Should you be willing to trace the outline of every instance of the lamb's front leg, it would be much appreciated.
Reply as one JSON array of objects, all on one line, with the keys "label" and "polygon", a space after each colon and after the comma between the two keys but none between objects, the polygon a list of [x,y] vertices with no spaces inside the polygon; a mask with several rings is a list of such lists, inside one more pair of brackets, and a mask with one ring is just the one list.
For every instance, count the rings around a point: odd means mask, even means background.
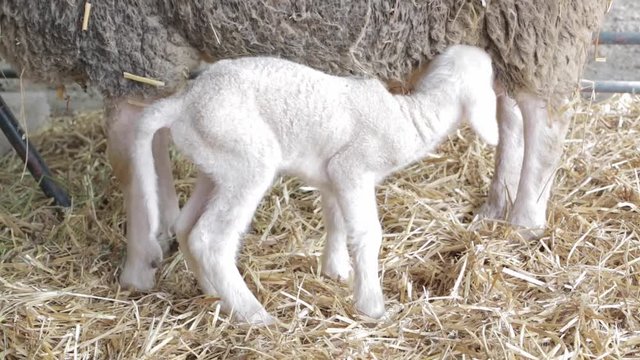
[{"label": "lamb's front leg", "polygon": [[343,215],[347,231],[347,243],[354,267],[354,297],[356,310],[372,318],[380,318],[385,314],[384,299],[378,275],[378,257],[381,244],[382,232],[378,217],[375,193],[375,182],[372,176],[366,176],[356,177],[357,171],[351,167],[334,164],[331,176],[334,183],[335,193]]},{"label": "lamb's front leg", "polygon": [[347,238],[346,227],[340,207],[334,194],[328,190],[321,191],[321,199],[323,215],[323,219],[326,231],[326,242],[322,254],[321,261],[323,274],[330,278],[344,281],[348,279],[352,270],[347,245]]}]

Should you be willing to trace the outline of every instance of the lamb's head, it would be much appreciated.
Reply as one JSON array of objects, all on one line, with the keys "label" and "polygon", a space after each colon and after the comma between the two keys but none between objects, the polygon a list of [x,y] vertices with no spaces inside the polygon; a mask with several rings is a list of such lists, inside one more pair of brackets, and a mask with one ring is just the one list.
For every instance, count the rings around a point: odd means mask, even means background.
[{"label": "lamb's head", "polygon": [[497,145],[499,139],[498,126],[496,116],[496,95],[493,88],[494,80],[492,62],[490,56],[480,48],[470,46],[458,45],[450,48],[447,55],[455,62],[456,70],[460,75],[460,85],[459,94],[465,117],[474,131],[488,144]]},{"label": "lamb's head", "polygon": [[451,100],[455,101],[461,108],[459,113],[461,117],[460,121],[466,119],[474,131],[488,144],[497,145],[499,138],[496,114],[496,95],[493,88],[494,84],[492,62],[490,56],[483,50],[477,47],[462,45],[456,45],[450,47],[432,61],[420,86],[427,88],[437,87],[451,96]]}]

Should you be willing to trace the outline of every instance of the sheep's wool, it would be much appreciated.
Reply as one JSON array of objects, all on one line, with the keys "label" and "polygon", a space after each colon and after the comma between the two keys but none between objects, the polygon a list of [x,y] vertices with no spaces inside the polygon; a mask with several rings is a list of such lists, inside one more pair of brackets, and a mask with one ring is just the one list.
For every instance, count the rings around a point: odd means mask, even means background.
[{"label": "sheep's wool", "polygon": [[[582,70],[593,32],[600,24],[609,0],[424,0],[408,1],[376,0],[360,1],[338,0],[309,1],[305,0],[235,0],[219,1],[165,0],[102,0],[93,4],[88,31],[81,31],[85,0],[47,2],[39,1],[3,0],[0,6],[0,54],[29,76],[50,82],[87,81],[108,96],[124,96],[156,95],[174,91],[185,81],[187,71],[195,66],[200,55],[208,60],[254,55],[280,56],[334,74],[351,74],[373,76],[386,80],[403,80],[417,67],[452,44],[462,43],[484,47],[493,57],[496,73],[510,91],[529,91],[543,96],[566,95],[574,90]],[[165,81],[167,85],[161,89],[123,79],[124,71]]]}]

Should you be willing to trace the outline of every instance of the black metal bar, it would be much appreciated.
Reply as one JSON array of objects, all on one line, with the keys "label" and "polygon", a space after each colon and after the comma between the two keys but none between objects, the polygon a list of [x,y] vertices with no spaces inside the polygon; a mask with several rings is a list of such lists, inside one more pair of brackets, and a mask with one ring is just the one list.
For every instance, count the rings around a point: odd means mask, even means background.
[{"label": "black metal bar", "polygon": [[1,70],[0,71],[0,80],[3,79],[15,79],[19,78],[19,77],[16,71],[12,69],[3,69]]},{"label": "black metal bar", "polygon": [[595,40],[594,38],[594,43],[602,45],[640,45],[640,32],[601,32]]},{"label": "black metal bar", "polygon": [[580,86],[581,84],[581,91],[584,92],[609,93],[625,93],[640,94],[640,81],[592,81],[582,80]]},{"label": "black metal bar", "polygon": [[2,97],[0,95],[0,127],[20,158],[25,161],[28,169],[43,191],[45,195],[54,199],[56,205],[64,207],[68,207],[72,204],[67,193],[54,181],[49,169],[36,150],[29,142],[26,138],[15,117]]}]

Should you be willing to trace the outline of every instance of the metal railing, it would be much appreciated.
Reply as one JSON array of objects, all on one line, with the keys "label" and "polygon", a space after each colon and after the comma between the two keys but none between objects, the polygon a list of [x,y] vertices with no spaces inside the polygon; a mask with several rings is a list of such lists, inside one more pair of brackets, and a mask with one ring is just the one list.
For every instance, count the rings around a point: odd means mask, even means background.
[{"label": "metal railing", "polygon": [[581,80],[580,84],[580,88],[581,92],[609,93],[625,93],[640,94],[640,81],[619,81],[599,80],[597,81]]},{"label": "metal railing", "polygon": [[63,207],[68,207],[72,204],[66,191],[56,183],[48,167],[37,151],[34,146],[32,146],[20,127],[15,117],[2,97],[0,95],[0,127],[18,155],[26,164],[27,168],[46,196],[53,198],[56,205]]},{"label": "metal railing", "polygon": [[594,39],[594,43],[604,45],[640,45],[640,33],[636,32],[602,32]]},{"label": "metal railing", "polygon": [[[640,94],[640,81],[625,81],[603,80],[589,81],[591,80],[581,80],[580,85],[580,90],[583,92],[610,93],[625,93]],[[600,32],[597,37],[594,37],[593,42],[596,46],[601,45],[640,45],[640,33],[636,32]]]}]

